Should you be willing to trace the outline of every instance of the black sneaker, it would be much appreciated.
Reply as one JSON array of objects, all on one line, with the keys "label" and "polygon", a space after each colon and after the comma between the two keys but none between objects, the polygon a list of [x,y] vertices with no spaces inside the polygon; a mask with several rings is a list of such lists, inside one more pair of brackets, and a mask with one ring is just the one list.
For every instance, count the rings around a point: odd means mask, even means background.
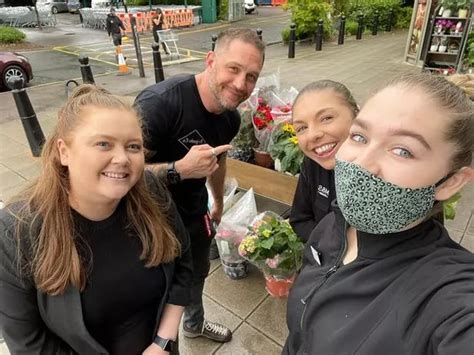
[{"label": "black sneaker", "polygon": [[187,327],[183,323],[183,334],[185,337],[192,338],[200,337],[202,336],[217,342],[224,343],[229,342],[232,338],[232,332],[226,327],[218,323],[212,322],[205,320],[201,330],[194,330]]},{"label": "black sneaker", "polygon": [[217,244],[214,238],[211,242],[210,247],[209,256],[209,260],[215,260],[219,258],[219,252]]}]

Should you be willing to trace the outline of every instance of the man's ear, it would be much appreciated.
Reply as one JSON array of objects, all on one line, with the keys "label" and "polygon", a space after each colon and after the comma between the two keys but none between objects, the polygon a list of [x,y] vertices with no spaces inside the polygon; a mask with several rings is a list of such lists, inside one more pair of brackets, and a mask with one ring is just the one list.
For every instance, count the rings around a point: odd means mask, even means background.
[{"label": "man's ear", "polygon": [[436,200],[441,201],[447,200],[462,189],[465,185],[474,180],[474,170],[470,167],[463,167],[452,176],[436,188],[435,196]]},{"label": "man's ear", "polygon": [[209,51],[206,56],[206,60],[205,61],[206,65],[206,69],[212,69],[215,64],[215,59],[216,55],[215,52],[211,51]]},{"label": "man's ear", "polygon": [[64,140],[62,139],[58,139],[57,142],[57,147],[61,164],[61,165],[65,166],[68,166],[69,154],[69,150]]}]

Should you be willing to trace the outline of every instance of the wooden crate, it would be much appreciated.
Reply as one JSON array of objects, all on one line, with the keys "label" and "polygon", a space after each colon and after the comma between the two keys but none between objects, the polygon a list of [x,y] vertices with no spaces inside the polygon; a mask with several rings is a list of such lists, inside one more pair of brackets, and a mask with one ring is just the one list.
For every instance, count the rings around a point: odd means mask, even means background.
[{"label": "wooden crate", "polygon": [[288,205],[292,204],[298,180],[296,177],[292,176],[251,164],[228,158],[227,161],[227,176],[236,178],[240,188],[245,189],[253,188],[256,193],[263,196],[283,203]]}]

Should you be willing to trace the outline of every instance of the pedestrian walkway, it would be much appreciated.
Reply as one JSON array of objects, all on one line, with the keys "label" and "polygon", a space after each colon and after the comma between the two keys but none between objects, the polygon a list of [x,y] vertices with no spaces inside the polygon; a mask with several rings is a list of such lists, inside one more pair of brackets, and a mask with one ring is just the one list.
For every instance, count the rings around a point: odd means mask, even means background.
[{"label": "pedestrian walkway", "polygon": [[[204,301],[207,314],[210,320],[220,322],[230,327],[234,333],[233,340],[223,345],[199,338],[191,340],[180,338],[181,355],[200,355],[215,354],[224,355],[241,354],[271,355],[280,353],[287,334],[285,318],[286,300],[272,298],[266,294],[263,277],[257,269],[251,267],[248,278],[234,282],[225,276],[218,261],[214,261],[206,283]],[[287,59],[287,47],[281,44],[270,46],[267,51],[263,75],[279,73],[283,87],[295,86],[298,90],[311,81],[325,78],[342,81],[354,92],[356,99],[362,102],[379,86],[392,76],[420,69],[402,63],[407,33],[402,32],[391,34],[384,34],[376,37],[368,36],[361,41],[349,40],[342,46],[325,44],[322,52],[315,52],[312,45],[297,45],[295,60]],[[0,98],[2,113],[0,120],[0,199],[4,200],[11,196],[38,174],[38,160],[32,157],[10,93],[1,93]],[[55,124],[57,108],[66,100],[63,85],[57,84],[30,88],[29,93],[38,115],[40,123],[47,134]],[[462,192],[463,197],[458,206],[456,219],[446,223],[453,239],[474,252],[474,221],[473,214],[474,188],[473,184]],[[132,96],[153,82],[153,72],[147,67],[147,78],[139,78],[136,70],[132,75],[125,77],[106,75],[96,78],[96,82],[116,94]],[[166,77],[183,72],[199,72],[203,67],[202,61],[170,66],[165,69]],[[5,347],[0,344],[0,355],[8,354]]]}]

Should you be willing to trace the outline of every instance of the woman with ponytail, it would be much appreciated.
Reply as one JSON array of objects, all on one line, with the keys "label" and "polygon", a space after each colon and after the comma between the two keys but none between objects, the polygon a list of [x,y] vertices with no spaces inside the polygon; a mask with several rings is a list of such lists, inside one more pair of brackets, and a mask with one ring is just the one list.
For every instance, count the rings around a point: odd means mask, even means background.
[{"label": "woman with ponytail", "polygon": [[94,85],[83,85],[77,89],[59,112],[57,125],[43,148],[41,173],[38,178],[0,212],[0,327],[11,354],[139,354],[166,354],[174,350],[181,314],[189,298],[188,286],[192,275],[188,236],[178,214],[165,189],[152,174],[144,173],[143,140],[139,116],[134,108]]}]

